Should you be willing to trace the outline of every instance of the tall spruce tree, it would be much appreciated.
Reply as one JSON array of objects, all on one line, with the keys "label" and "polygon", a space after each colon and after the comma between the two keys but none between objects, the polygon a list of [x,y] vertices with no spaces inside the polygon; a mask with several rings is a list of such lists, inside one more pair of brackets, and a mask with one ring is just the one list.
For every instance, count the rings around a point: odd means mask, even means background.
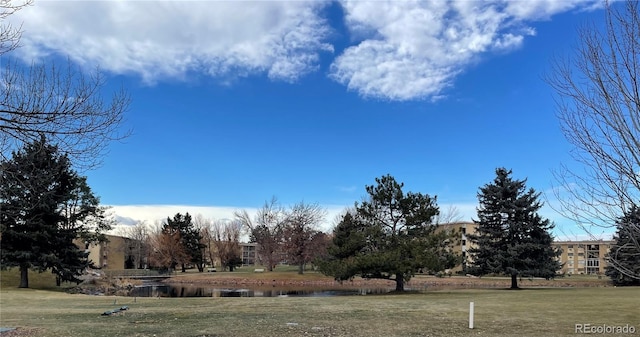
[{"label": "tall spruce tree", "polygon": [[560,268],[560,262],[555,258],[560,254],[552,245],[552,238],[550,231],[554,227],[548,219],[543,219],[538,213],[543,204],[539,200],[540,194],[533,189],[526,189],[526,180],[515,180],[511,178],[512,171],[504,168],[498,168],[493,182],[480,188],[478,195],[479,200],[478,215],[478,229],[476,234],[468,236],[476,246],[469,251],[472,258],[472,265],[469,272],[476,275],[497,274],[506,274],[511,276],[511,289],[518,289],[517,277],[537,277],[552,278]]},{"label": "tall spruce tree", "polygon": [[[0,170],[0,228],[2,235],[0,241],[0,259],[2,267],[19,267],[21,276],[19,287],[25,288],[29,287],[28,270],[32,269],[42,272],[49,269],[54,273],[58,284],[62,281],[78,281],[78,277],[90,263],[84,250],[74,244],[73,239],[81,238],[90,241],[98,239],[99,232],[109,228],[108,223],[103,223],[103,213],[97,205],[98,201],[86,184],[86,180],[73,171],[69,159],[64,155],[60,154],[57,147],[49,144],[44,136],[38,140],[25,145],[21,150],[12,153],[11,159],[2,162]],[[93,235],[89,234],[89,227],[97,222],[101,224],[90,228],[95,231]]]},{"label": "tall spruce tree", "polygon": [[640,286],[640,255],[636,249],[640,240],[640,211],[638,207],[634,206],[622,217],[617,222],[617,230],[613,239],[614,242],[607,257],[609,263],[605,269],[605,275],[611,278],[615,285],[624,286]]},{"label": "tall spruce tree", "polygon": [[448,249],[449,235],[446,231],[436,232],[436,225],[433,220],[439,211],[435,199],[422,193],[402,192],[403,183],[398,183],[390,174],[376,179],[376,185],[366,187],[369,198],[356,206],[355,214],[347,213],[334,231],[334,238],[327,259],[318,264],[324,274],[332,276],[338,280],[347,280],[359,275],[364,278],[373,278],[395,280],[397,291],[403,291],[405,282],[421,269],[437,271],[453,267],[457,261],[456,256]]}]

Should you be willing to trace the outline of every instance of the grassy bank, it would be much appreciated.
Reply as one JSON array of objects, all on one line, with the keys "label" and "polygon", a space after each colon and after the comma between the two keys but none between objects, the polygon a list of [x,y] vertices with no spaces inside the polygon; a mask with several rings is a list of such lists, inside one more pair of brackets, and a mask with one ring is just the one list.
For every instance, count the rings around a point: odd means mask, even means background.
[{"label": "grassy bank", "polygon": [[[250,285],[299,286],[305,285],[328,286],[335,286],[339,285],[333,278],[314,271],[307,271],[302,275],[297,274],[295,267],[279,266],[274,272],[255,273],[253,268],[245,267],[232,272],[199,273],[193,270],[184,273],[178,272],[174,273],[167,283],[179,283],[208,285],[235,285],[239,286]],[[464,288],[501,288],[510,287],[511,283],[510,277],[487,277],[477,278],[464,276],[438,277],[421,274],[417,274],[405,285],[409,288],[421,290],[439,288],[455,289]],[[524,278],[518,281],[520,287],[600,287],[613,286],[608,278],[589,275],[577,275],[569,277],[560,277],[556,279],[548,280],[539,278],[533,279]],[[395,287],[394,281],[384,280],[365,280],[356,278],[352,281],[346,281],[342,284],[348,286],[382,286]]]},{"label": "grassy bank", "polygon": [[[31,289],[17,289],[18,280],[16,271],[1,271],[0,276],[0,327],[18,327],[8,336],[103,336],[107,337],[124,336],[147,337],[176,336],[195,337],[232,336],[494,336],[575,336],[575,324],[610,325],[633,325],[636,329],[636,335],[640,335],[640,288],[616,288],[608,286],[608,281],[592,277],[577,277],[554,280],[521,280],[522,287],[540,287],[514,291],[496,288],[509,279],[497,278],[468,279],[463,277],[441,278],[419,276],[414,279],[417,285],[429,282],[430,286],[413,293],[405,294],[304,298],[138,298],[103,296],[70,295],[53,286],[55,281],[50,273],[30,273]],[[330,278],[312,272],[302,275],[286,270],[269,273],[254,273],[252,269],[242,270],[232,273],[177,273],[174,279],[204,284],[225,279],[248,282],[280,280],[284,282],[331,282]],[[102,317],[101,312],[127,305],[130,309],[121,315]],[[475,329],[468,330],[468,311],[471,300],[475,303]],[[455,286],[469,283],[476,289]]]},{"label": "grassy bank", "polygon": [[[619,325],[631,324],[640,329],[639,288],[572,288],[530,289],[514,291],[495,289],[469,289],[446,291],[433,291],[396,295],[327,297],[321,298],[138,298],[74,295],[58,292],[3,287],[0,291],[0,326],[21,328],[42,337],[57,336],[157,336],[206,337],[219,336],[473,336],[573,336],[576,323]],[[105,317],[99,316],[103,312],[123,305],[131,307],[122,315]],[[475,330],[468,330],[468,310],[470,300],[475,302]]]}]

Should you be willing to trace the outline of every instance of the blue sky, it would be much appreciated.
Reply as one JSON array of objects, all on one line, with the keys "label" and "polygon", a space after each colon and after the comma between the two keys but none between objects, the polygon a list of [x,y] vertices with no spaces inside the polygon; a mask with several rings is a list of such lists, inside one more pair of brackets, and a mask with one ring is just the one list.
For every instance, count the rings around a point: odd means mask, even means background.
[{"label": "blue sky", "polygon": [[550,191],[555,183],[551,172],[563,163],[571,165],[570,147],[561,134],[551,89],[541,79],[552,70],[552,57],[568,56],[577,42],[577,29],[581,24],[601,20],[603,14],[596,1],[367,1],[324,2],[320,1],[195,2],[147,1],[36,1],[34,5],[12,16],[11,20],[23,23],[22,47],[13,54],[27,61],[68,59],[85,70],[97,65],[108,75],[107,90],[123,85],[133,97],[124,127],[133,129],[131,138],[112,144],[101,168],[87,172],[91,187],[118,215],[142,221],[166,218],[181,210],[216,218],[229,217],[234,209],[255,209],[275,195],[284,206],[305,200],[326,206],[331,215],[361,199],[374,178],[388,173],[405,183],[406,190],[436,195],[443,210],[454,204],[466,221],[475,215],[478,188],[494,179],[496,167],[512,168],[515,179],[528,178],[528,185],[549,197],[543,213],[569,236],[584,234],[548,206],[557,202]]}]

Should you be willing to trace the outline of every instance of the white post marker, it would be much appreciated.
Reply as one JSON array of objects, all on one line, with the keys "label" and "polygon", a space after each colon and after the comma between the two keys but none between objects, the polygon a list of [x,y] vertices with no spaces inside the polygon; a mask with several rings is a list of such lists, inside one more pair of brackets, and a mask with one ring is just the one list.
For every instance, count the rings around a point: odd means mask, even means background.
[{"label": "white post marker", "polygon": [[469,329],[473,329],[474,327],[474,302],[470,302],[469,311]]}]

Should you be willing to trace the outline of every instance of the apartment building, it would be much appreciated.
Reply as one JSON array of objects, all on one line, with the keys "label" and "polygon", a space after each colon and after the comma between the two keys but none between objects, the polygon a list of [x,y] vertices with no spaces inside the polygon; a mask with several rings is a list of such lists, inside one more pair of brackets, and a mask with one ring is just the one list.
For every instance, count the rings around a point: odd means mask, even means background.
[{"label": "apartment building", "polygon": [[557,241],[553,243],[554,247],[561,249],[562,252],[559,259],[563,266],[560,272],[567,275],[578,274],[598,275],[603,274],[607,265],[606,257],[614,241],[592,240],[586,241]]},{"label": "apartment building", "polygon": [[467,251],[476,245],[468,238],[468,234],[476,234],[478,226],[476,222],[457,222],[453,223],[439,224],[436,230],[439,231],[445,230],[454,234],[454,240],[452,243],[452,247],[453,251],[462,257],[462,264],[452,269],[453,272],[458,272],[466,269],[466,267],[471,261],[471,257]]},{"label": "apartment building", "polygon": [[88,259],[93,262],[96,267],[108,270],[117,270],[134,268],[134,258],[132,255],[132,239],[124,237],[111,235],[106,235],[107,241],[105,242],[94,244],[86,244],[79,242],[75,242],[79,246],[83,246],[89,253]]}]

